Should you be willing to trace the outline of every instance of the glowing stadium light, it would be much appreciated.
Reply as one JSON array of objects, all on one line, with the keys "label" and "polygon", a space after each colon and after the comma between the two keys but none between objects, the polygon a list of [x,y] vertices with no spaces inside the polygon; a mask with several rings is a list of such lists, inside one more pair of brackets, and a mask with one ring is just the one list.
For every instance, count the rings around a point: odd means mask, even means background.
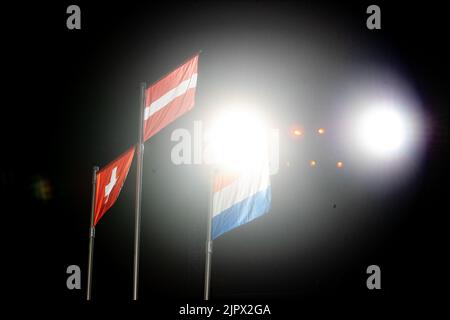
[{"label": "glowing stadium light", "polygon": [[402,151],[405,146],[407,130],[407,118],[394,108],[390,106],[384,106],[382,105],[368,110],[360,117],[356,132],[357,138],[362,148],[366,150],[371,155],[381,157],[385,157],[397,154]]},{"label": "glowing stadium light", "polygon": [[338,161],[336,164],[336,167],[339,168],[343,168],[344,165],[342,161]]},{"label": "glowing stadium light", "polygon": [[[340,142],[337,161],[351,161],[351,163],[344,162],[343,168],[350,167],[353,175],[359,179],[366,179],[370,183],[376,180],[379,184],[371,184],[371,188],[387,188],[398,186],[406,180],[414,170],[419,170],[420,164],[423,159],[425,144],[428,139],[428,125],[420,97],[406,82],[393,72],[384,70],[379,74],[375,74],[366,80],[362,76],[350,87],[344,98],[339,104],[345,107],[339,111],[339,119],[333,125],[333,139]],[[337,114],[334,119],[338,119]]]},{"label": "glowing stadium light", "polygon": [[293,127],[295,128],[292,128],[290,132],[293,137],[298,137],[303,136],[303,130],[298,127]]},{"label": "glowing stadium light", "polygon": [[317,164],[318,163],[314,160],[311,160],[309,163],[311,167],[315,167]]},{"label": "glowing stadium light", "polygon": [[324,128],[320,128],[316,131],[321,135],[323,135],[325,133],[325,129]]},{"label": "glowing stadium light", "polygon": [[211,126],[207,129],[206,138],[208,146],[208,152],[210,156],[210,163],[232,170],[248,170],[252,168],[261,161],[267,160],[268,144],[268,128],[260,114],[241,108],[242,109],[228,110],[220,114],[212,121]]}]

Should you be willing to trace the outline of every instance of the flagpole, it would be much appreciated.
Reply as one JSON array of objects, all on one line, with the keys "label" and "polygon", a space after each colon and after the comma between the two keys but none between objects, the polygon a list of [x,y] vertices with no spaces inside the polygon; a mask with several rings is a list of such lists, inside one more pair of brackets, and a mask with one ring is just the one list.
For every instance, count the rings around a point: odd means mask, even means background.
[{"label": "flagpole", "polygon": [[137,167],[136,190],[135,219],[135,228],[134,251],[134,257],[133,280],[133,300],[138,300],[138,287],[139,265],[139,255],[140,235],[141,213],[141,199],[142,183],[143,161],[144,148],[143,139],[143,125],[145,102],[145,97],[146,83],[142,81],[141,86],[140,116],[138,147],[137,145]]},{"label": "flagpole", "polygon": [[208,217],[207,222],[207,230],[206,241],[205,252],[206,256],[205,263],[205,268],[204,291],[204,299],[205,301],[209,300],[210,294],[210,289],[211,267],[211,263],[213,247],[213,242],[211,238],[212,221],[213,199],[213,190],[214,174],[215,170],[213,168],[211,175],[210,189],[209,200]]},{"label": "flagpole", "polygon": [[94,165],[92,175],[92,186],[91,209],[91,213],[90,224],[89,235],[90,239],[89,244],[88,272],[87,283],[87,301],[91,300],[92,275],[93,261],[94,246],[95,230],[94,221],[95,203],[96,181],[97,173],[100,168]]}]

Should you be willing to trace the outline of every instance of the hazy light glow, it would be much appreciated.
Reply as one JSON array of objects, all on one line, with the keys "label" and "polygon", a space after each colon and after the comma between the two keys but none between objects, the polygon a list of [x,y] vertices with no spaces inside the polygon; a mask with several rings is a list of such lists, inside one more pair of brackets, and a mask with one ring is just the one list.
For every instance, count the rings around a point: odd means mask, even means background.
[{"label": "hazy light glow", "polygon": [[250,170],[262,161],[267,160],[268,140],[267,138],[268,128],[262,116],[256,112],[253,112],[246,108],[240,108],[238,109],[229,109],[219,114],[212,122],[207,132],[206,138],[208,146],[208,152],[210,155],[210,163],[229,170]]},{"label": "hazy light glow", "polygon": [[356,134],[360,145],[365,150],[371,155],[379,157],[388,157],[400,153],[404,150],[407,139],[407,116],[403,115],[400,111],[391,106],[380,105],[367,110],[361,115],[355,134]]}]

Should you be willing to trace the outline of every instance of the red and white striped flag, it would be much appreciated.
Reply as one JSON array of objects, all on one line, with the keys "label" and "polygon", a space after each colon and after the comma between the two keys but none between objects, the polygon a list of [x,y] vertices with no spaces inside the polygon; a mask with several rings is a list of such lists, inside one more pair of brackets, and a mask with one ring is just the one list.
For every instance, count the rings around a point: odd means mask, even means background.
[{"label": "red and white striped flag", "polygon": [[193,108],[195,100],[195,95],[197,80],[198,54],[157,82],[149,87],[146,91],[144,115],[144,125],[143,140],[146,141],[166,126],[185,113]]}]

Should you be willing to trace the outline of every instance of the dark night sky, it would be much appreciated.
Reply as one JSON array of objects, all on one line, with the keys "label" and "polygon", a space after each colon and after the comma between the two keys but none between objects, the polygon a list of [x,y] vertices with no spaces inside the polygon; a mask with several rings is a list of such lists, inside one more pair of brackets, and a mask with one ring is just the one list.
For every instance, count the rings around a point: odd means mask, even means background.
[{"label": "dark night sky", "polygon": [[[46,303],[50,301],[79,306],[84,304],[85,290],[71,291],[65,289],[66,266],[77,263],[85,272],[87,261],[91,167],[106,164],[137,141],[140,81],[152,83],[201,48],[196,108],[146,144],[143,186],[143,215],[141,257],[140,304],[156,306],[158,301],[174,301],[169,313],[182,302],[202,302],[204,245],[208,190],[206,166],[174,166],[170,161],[170,133],[176,128],[193,129],[193,120],[205,120],[212,111],[234,97],[255,97],[280,132],[280,173],[272,178],[273,202],[271,213],[216,240],[213,259],[212,296],[214,300],[249,302],[276,301],[287,313],[297,305],[367,307],[376,305],[383,308],[444,302],[445,296],[437,293],[447,282],[445,255],[448,164],[448,59],[446,10],[437,2],[418,5],[377,2],[382,11],[382,30],[370,31],[365,27],[366,9],[371,2],[352,3],[237,1],[186,1],[178,3],[93,3],[75,1],[82,9],[82,31],[68,31],[65,26],[67,2],[55,4],[4,5],[2,19],[3,83],[7,85],[2,108],[2,192],[6,200],[2,206],[8,255],[3,264],[8,272],[3,274],[16,299]],[[407,178],[391,188],[383,188],[384,179],[393,181],[397,177],[385,175],[371,181],[360,179],[353,164],[360,160],[350,157],[340,145],[337,121],[345,115],[343,92],[364,79],[376,86],[380,80],[388,89],[396,85],[389,75],[394,74],[416,100],[424,119],[423,146]],[[96,236],[93,300],[127,302],[131,299],[135,166],[134,162],[117,203],[100,222]],[[298,122],[309,132],[322,125],[330,129],[326,139],[307,138],[296,140],[289,136],[290,127]],[[372,263],[382,267],[382,291],[367,291],[365,268]],[[313,156],[324,164],[313,173],[305,162]],[[44,199],[35,191],[39,182],[49,186],[48,198]],[[345,171],[337,171],[333,165],[338,157],[346,163]]]}]

